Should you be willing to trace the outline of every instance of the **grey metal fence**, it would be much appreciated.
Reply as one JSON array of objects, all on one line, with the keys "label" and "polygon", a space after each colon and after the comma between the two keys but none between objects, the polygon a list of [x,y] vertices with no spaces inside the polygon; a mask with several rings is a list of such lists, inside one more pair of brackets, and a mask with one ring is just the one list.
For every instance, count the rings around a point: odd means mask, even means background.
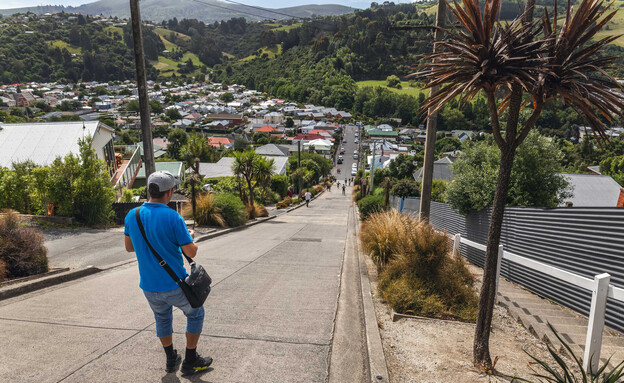
[{"label": "grey metal fence", "polygon": [[[577,207],[548,209],[509,207],[505,211],[502,230],[501,243],[506,251],[593,279],[594,275],[606,272],[611,275],[611,284],[624,288],[624,208],[585,208]],[[508,279],[529,289],[541,296],[552,300],[588,316],[591,299],[591,292],[580,288],[548,275],[503,260],[501,274]],[[452,210],[447,204],[432,202],[430,222],[436,227],[447,231],[452,234],[460,233],[465,238],[483,244],[487,242],[490,210],[486,209],[463,216]],[[609,299],[607,306],[606,325],[624,333],[624,303]],[[482,266],[484,261],[484,252],[466,246],[462,244],[460,248],[462,254],[473,264]],[[408,198],[403,201],[403,213],[418,213],[420,200],[416,198]],[[393,206],[399,210],[401,202],[400,198],[393,197]]]}]

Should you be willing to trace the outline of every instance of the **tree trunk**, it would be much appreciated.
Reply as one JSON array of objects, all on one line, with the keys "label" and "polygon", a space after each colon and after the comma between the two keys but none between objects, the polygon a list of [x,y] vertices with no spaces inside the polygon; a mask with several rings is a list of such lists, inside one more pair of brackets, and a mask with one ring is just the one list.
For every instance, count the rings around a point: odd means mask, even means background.
[{"label": "tree trunk", "polygon": [[250,207],[254,205],[254,198],[251,179],[246,182],[248,183],[249,197],[248,195]]},{"label": "tree trunk", "polygon": [[495,293],[496,289],[496,274],[498,259],[498,248],[500,241],[504,210],[506,201],[515,151],[514,147],[501,147],[501,160],[489,227],[486,255],[485,259],[483,281],[479,298],[479,305],[473,349],[473,363],[489,369],[492,365],[489,349],[489,340],[494,306],[496,301]]}]

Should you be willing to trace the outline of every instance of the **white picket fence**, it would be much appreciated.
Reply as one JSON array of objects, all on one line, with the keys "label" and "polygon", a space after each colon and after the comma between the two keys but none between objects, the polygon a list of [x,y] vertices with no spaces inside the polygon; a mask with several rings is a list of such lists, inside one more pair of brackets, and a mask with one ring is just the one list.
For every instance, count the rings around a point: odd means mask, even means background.
[{"label": "white picket fence", "polygon": [[[496,275],[496,281],[497,291],[502,260],[504,259],[542,273],[549,275],[587,290],[592,291],[592,297],[583,362],[583,368],[588,371],[597,371],[600,359],[603,329],[604,329],[607,297],[624,302],[624,289],[610,284],[611,276],[607,273],[596,275],[593,280],[525,257],[520,256],[504,250],[503,245],[499,245]],[[464,238],[459,234],[455,234],[453,244],[453,255],[459,254],[459,245],[463,244],[486,252],[486,246]]]}]

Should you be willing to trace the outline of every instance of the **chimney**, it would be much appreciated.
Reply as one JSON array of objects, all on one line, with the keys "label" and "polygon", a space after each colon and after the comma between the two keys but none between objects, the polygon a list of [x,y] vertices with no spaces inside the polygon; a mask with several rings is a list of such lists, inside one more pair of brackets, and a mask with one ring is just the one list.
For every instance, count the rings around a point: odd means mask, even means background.
[{"label": "chimney", "polygon": [[624,188],[620,188],[620,192],[617,204],[616,206],[619,207],[624,207]]}]

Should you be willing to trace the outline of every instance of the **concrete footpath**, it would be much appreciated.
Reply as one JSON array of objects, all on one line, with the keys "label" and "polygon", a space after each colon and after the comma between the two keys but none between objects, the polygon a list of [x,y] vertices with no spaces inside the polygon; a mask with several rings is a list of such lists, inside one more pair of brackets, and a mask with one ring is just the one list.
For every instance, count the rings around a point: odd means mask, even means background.
[{"label": "concrete footpath", "polygon": [[[360,365],[357,381],[368,381],[370,374],[364,347],[361,293],[347,284],[361,281],[355,273],[341,285],[341,275],[348,234],[348,219],[351,206],[349,194],[325,193],[307,208],[303,207],[242,231],[234,232],[199,243],[198,259],[213,277],[213,291],[207,301],[203,334],[198,347],[199,353],[214,357],[212,369],[205,373],[189,377],[164,373],[164,353],[155,335],[153,315],[138,286],[138,272],[136,263],[127,264],[84,278],[9,299],[0,302],[0,327],[3,335],[0,341],[0,382],[178,382],[187,380],[205,382],[326,382],[332,369],[340,370],[356,362]],[[343,361],[333,361],[332,344],[335,339],[346,339],[344,331],[361,334],[356,347]],[[174,313],[174,347],[183,351],[185,318],[177,309]],[[338,307],[346,309],[340,326],[333,327]],[[341,302],[356,293],[354,306]]]}]

